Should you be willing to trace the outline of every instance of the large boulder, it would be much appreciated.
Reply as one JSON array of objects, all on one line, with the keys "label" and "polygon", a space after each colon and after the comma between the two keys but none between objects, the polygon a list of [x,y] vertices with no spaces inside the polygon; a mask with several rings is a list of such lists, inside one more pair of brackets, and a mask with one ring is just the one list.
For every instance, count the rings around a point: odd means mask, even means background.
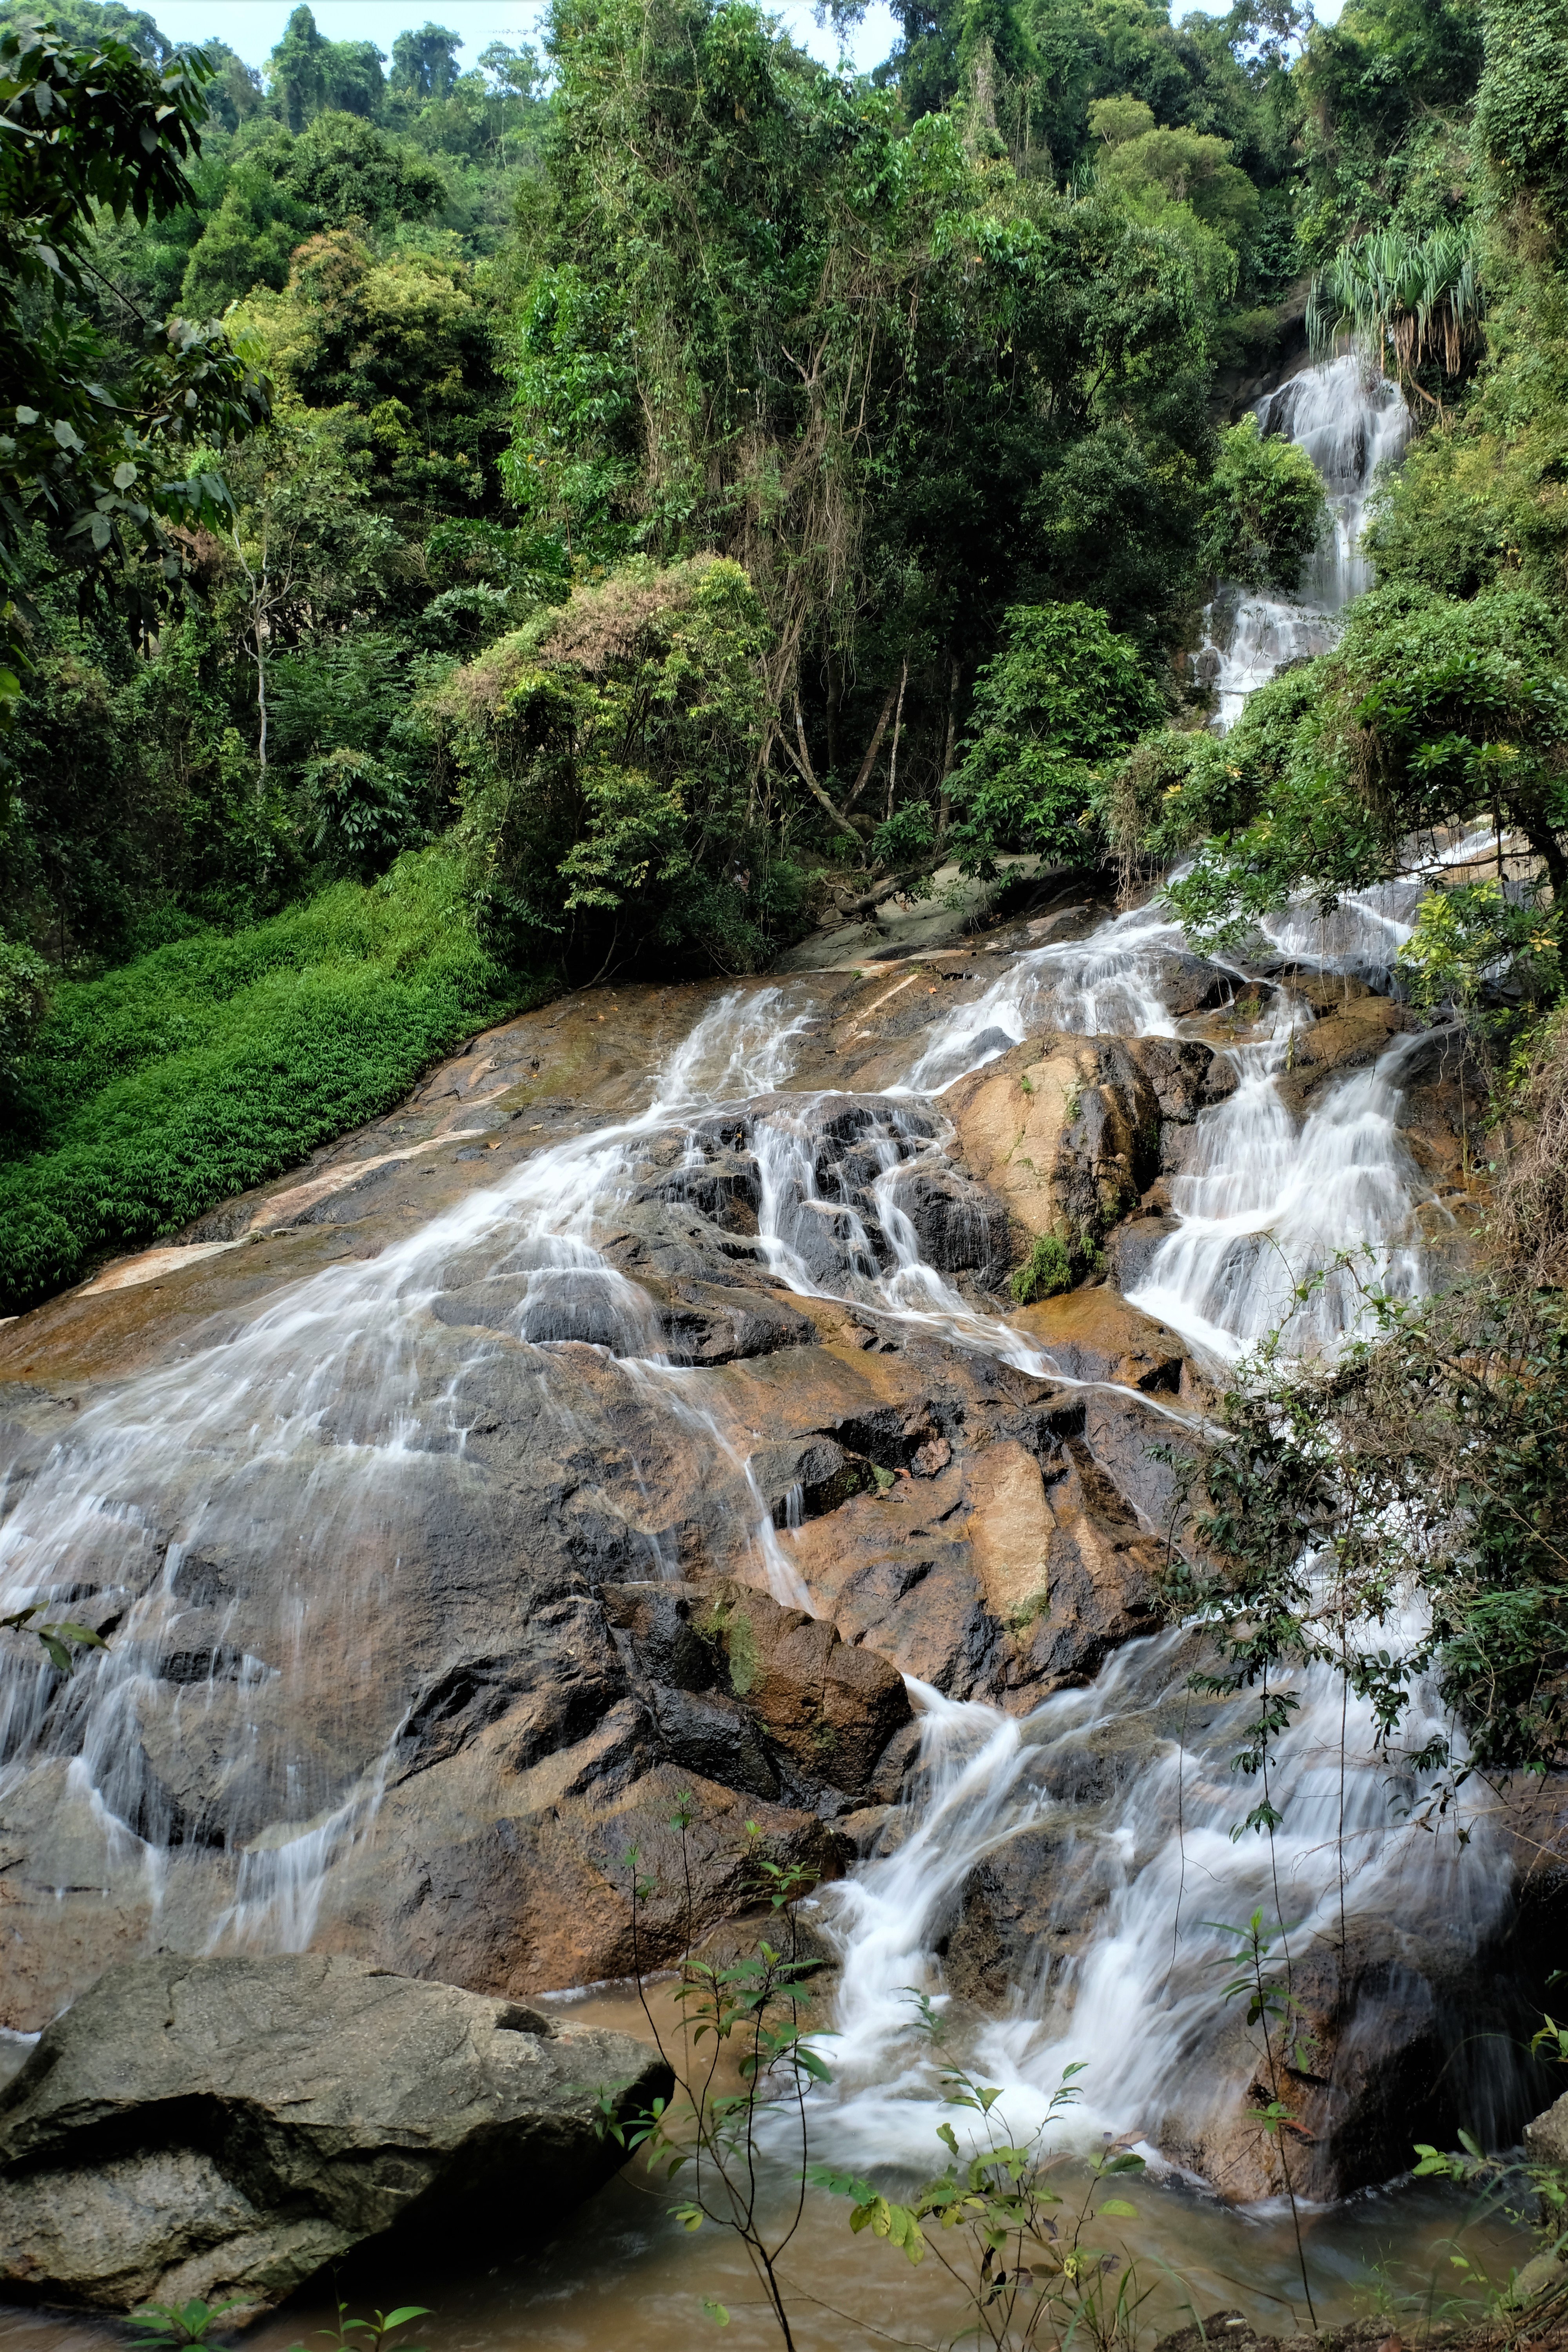
[{"label": "large boulder", "polygon": [[1203,1109],[1235,1089],[1235,1066],[1200,1041],[1050,1034],[1026,1042],[952,1087],[946,1097],[968,1168],[1006,1207],[1028,1235],[1054,1236],[1064,1244],[1079,1274],[1098,1264],[1105,1239],[1166,1166],[1180,1164],[1186,1130]]},{"label": "large boulder", "polygon": [[874,1650],[845,1644],[836,1626],[731,1579],[716,1590],[661,1581],[607,1589],[605,1602],[674,1761],[733,1788],[837,1811],[870,1795],[890,1740],[913,1722],[903,1678]]},{"label": "large boulder", "polygon": [[1050,1036],[1026,1043],[952,1087],[947,1098],[966,1161],[978,1179],[1000,1196],[1028,1234],[1058,1237],[1079,1256],[1092,1250],[1101,1234],[1122,1213],[1139,1190],[1140,1157],[1152,1158],[1152,1135],[1138,1136],[1135,1109],[1100,1080],[1099,1042],[1077,1036]]},{"label": "large boulder", "polygon": [[456,2223],[469,2232],[503,2215],[546,2225],[615,2171],[623,2152],[595,2129],[601,2088],[624,2116],[670,2091],[669,2071],[648,2046],[625,2034],[558,2024],[531,2008],[392,1975],[360,1961],[307,1954],[263,1958],[148,1958],[112,1969],[50,2027],[0,2102],[0,2289],[11,2299],[50,2300],[121,2312],[148,2301],[238,2300],[254,2311],[274,2305],[329,2262],[395,2228],[399,2262]]},{"label": "large boulder", "polygon": [[868,1794],[879,1759],[890,1739],[913,1719],[902,1676],[874,1650],[844,1643],[836,1625],[784,1606],[732,1580],[715,1593],[705,1622],[710,1637],[722,1651],[730,1687],[796,1767],[858,1798]]}]

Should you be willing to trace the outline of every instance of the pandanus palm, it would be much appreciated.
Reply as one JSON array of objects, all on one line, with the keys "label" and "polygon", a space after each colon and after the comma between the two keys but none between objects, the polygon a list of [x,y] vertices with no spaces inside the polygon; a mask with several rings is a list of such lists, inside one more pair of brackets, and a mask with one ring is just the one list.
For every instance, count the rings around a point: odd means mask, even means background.
[{"label": "pandanus palm", "polygon": [[1479,331],[1483,300],[1474,241],[1468,225],[1441,225],[1421,237],[1394,228],[1379,231],[1341,248],[1313,285],[1306,320],[1314,351],[1329,351],[1338,335],[1348,331],[1363,350],[1376,349],[1382,367],[1395,373],[1404,385],[1435,406],[1441,404],[1417,380],[1417,370],[1436,365],[1450,379],[1458,374]]}]

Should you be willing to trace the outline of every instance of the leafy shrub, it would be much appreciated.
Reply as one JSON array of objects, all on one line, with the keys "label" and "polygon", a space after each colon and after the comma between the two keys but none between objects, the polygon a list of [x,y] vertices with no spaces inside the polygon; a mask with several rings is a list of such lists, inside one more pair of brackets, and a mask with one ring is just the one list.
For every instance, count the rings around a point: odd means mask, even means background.
[{"label": "leafy shrub", "polygon": [[1563,991],[1560,908],[1542,909],[1531,892],[1511,898],[1497,878],[1436,888],[1422,899],[1411,934],[1400,950],[1394,967],[1414,1002],[1428,1011],[1450,1005],[1463,1012],[1474,1025],[1493,1029],[1515,1025],[1522,1010],[1526,1017],[1560,1000]]},{"label": "leafy shrub", "polygon": [[1209,786],[1208,807],[1191,811],[1210,837],[1190,873],[1171,884],[1168,895],[1195,941],[1212,945],[1243,938],[1253,920],[1308,887],[1331,908],[1341,890],[1368,885],[1398,869],[1407,837],[1495,811],[1505,828],[1521,833],[1559,897],[1568,884],[1568,788],[1563,771],[1568,738],[1568,669],[1560,619],[1546,600],[1522,591],[1498,591],[1468,603],[1383,586],[1356,601],[1336,650],[1254,696],[1235,732],[1194,767]]},{"label": "leafy shrub", "polygon": [[42,959],[26,947],[0,939],[0,1087],[4,1085],[43,1016],[47,967]]},{"label": "leafy shrub", "polygon": [[1506,196],[1533,200],[1550,221],[1560,222],[1568,201],[1568,165],[1562,130],[1568,112],[1568,8],[1563,0],[1489,0],[1484,11],[1485,68],[1478,94],[1474,131],[1495,187]]},{"label": "leafy shrub", "polygon": [[1256,415],[1248,415],[1223,435],[1205,520],[1205,562],[1215,574],[1256,588],[1295,589],[1303,563],[1317,543],[1326,510],[1322,484],[1306,449],[1278,436],[1263,436]]},{"label": "leafy shrub", "polygon": [[959,814],[952,838],[966,871],[992,873],[997,848],[1016,849],[1071,857],[1083,855],[1095,764],[1113,759],[1160,717],[1160,698],[1131,641],[1112,631],[1104,614],[1082,603],[1015,607],[1007,613],[1004,650],[981,670],[975,688],[972,739],[952,780],[952,802]]},{"label": "leafy shrub", "polygon": [[418,824],[408,779],[394,765],[346,746],[307,764],[304,780],[308,802],[316,820],[311,849],[325,856],[331,867],[366,877],[384,867],[418,835]]},{"label": "leafy shrub", "polygon": [[26,1118],[42,1147],[0,1170],[0,1297],[10,1312],[81,1277],[99,1258],[172,1233],[226,1196],[284,1171],[321,1142],[396,1104],[424,1068],[471,1032],[526,1002],[531,991],[503,973],[479,946],[452,857],[437,851],[405,857],[374,888],[341,882],[303,908],[227,938],[208,933],[166,946],[93,982],[64,982],[17,1075]]},{"label": "leafy shrub", "polygon": [[740,564],[701,555],[662,570],[638,558],[595,586],[581,587],[448,677],[431,699],[462,772],[460,838],[471,892],[488,930],[516,961],[562,955],[571,969],[591,971],[652,950],[726,970],[755,968],[778,937],[779,919],[797,920],[801,891],[775,870],[754,804],[763,721],[760,655],[767,636],[762,604]]},{"label": "leafy shrub", "polygon": [[[1274,1692],[1308,1662],[1332,1666],[1372,1705],[1391,1751],[1421,1674],[1431,1666],[1468,1738],[1467,1748],[1441,1734],[1405,1762],[1467,1776],[1542,1772],[1559,1764],[1568,1742],[1568,1630],[1560,1538],[1568,1485],[1561,1433],[1568,1408],[1568,1313],[1561,1293],[1528,1287],[1529,1268],[1503,1264],[1495,1275],[1413,1304],[1369,1296],[1373,1331],[1326,1366],[1287,1362],[1277,1337],[1238,1369],[1217,1412],[1223,1436],[1205,1438],[1194,1463],[1196,1547],[1173,1563],[1166,1595],[1173,1614],[1202,1613],[1215,1632],[1223,1670],[1205,1681],[1210,1693],[1255,1694],[1243,1741],[1248,1775],[1259,1775],[1297,1701],[1280,1706]],[[1395,1657],[1382,1642],[1380,1628],[1415,1590],[1431,1610],[1424,1641]],[[1328,1590],[1308,1592],[1308,1573],[1321,1560],[1330,1563]],[[1275,1826],[1264,1778],[1264,1799],[1248,1825]],[[1340,1628],[1373,1628],[1361,1649]]]}]

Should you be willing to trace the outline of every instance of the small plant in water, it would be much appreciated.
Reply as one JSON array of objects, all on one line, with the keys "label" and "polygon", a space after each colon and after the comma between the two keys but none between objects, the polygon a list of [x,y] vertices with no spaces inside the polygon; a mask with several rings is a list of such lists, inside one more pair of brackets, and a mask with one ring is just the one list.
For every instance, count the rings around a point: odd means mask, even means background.
[{"label": "small plant in water", "polygon": [[[375,2310],[370,2318],[350,2317],[350,2305],[340,2301],[337,2305],[337,2327],[313,2331],[312,2341],[325,2352],[380,2352],[387,2338],[417,2319],[431,2315],[428,2306],[399,2306],[385,2314]],[[426,2352],[424,2347],[401,2344],[395,2352]],[[301,2343],[289,2347],[289,2352],[309,2352],[309,2347]]]},{"label": "small plant in water", "polygon": [[[854,2200],[849,2227],[889,2242],[916,2266],[930,2253],[960,2286],[975,2316],[954,2342],[973,2336],[997,2350],[1082,2339],[1100,2352],[1131,2352],[1138,2340],[1140,2315],[1152,2290],[1139,2282],[1136,2266],[1100,2240],[1100,2224],[1136,2217],[1137,2208],[1119,2195],[1104,2195],[1107,2183],[1144,2171],[1144,2158],[1128,2150],[1110,2150],[1091,2163],[1080,2191],[1069,2198],[1053,2189],[1047,2176],[1069,2160],[1045,2144],[1053,2118],[1078,2101],[1078,2063],[1068,2067],[1038,2127],[1019,2140],[1008,2128],[999,2105],[1003,2094],[959,2068],[942,2075],[947,2105],[980,2120],[965,2127],[966,2149],[952,2121],[943,2121],[936,2135],[948,2152],[946,2167],[905,2201],[895,2201],[861,2177],[816,2167],[809,2176],[814,2184]],[[939,2041],[942,2023],[928,1995],[913,1992],[922,2030]]]},{"label": "small plant in water", "polygon": [[246,2307],[243,2298],[233,2298],[214,2306],[198,2298],[187,2301],[184,2305],[149,2305],[129,2317],[126,2325],[138,2332],[133,2340],[138,2352],[179,2352],[179,2347],[206,2345],[210,2328],[228,2312]]},{"label": "small plant in water", "polygon": [[[1303,2294],[1313,2328],[1318,2325],[1310,2284],[1299,2211],[1287,2154],[1287,2133],[1301,2128],[1281,2098],[1281,2065],[1300,2063],[1301,2050],[1287,2047],[1287,2039],[1299,2020],[1300,2007],[1286,1983],[1268,1967],[1276,1939],[1264,1934],[1261,1911],[1255,1911],[1244,1928],[1212,1921],[1204,1924],[1232,1941],[1234,1949],[1220,1956],[1217,1964],[1232,1971],[1221,1992],[1225,2001],[1246,1998],[1247,2026],[1260,2026],[1270,2097],[1266,2106],[1248,2111],[1251,2118],[1278,2147],[1281,2174],[1292,2218]],[[1286,1934],[1281,1926],[1279,1939],[1283,1945]]]},{"label": "small plant in water", "polygon": [[[689,1792],[680,1794],[670,1825],[680,1837],[684,1892],[683,1948],[674,1996],[681,2021],[679,2037],[665,2035],[647,2003],[638,1943],[638,1916],[654,1890],[635,1847],[626,1856],[631,1892],[634,1961],[638,1994],[653,2039],[675,2078],[675,2096],[632,2116],[619,2116],[614,2090],[599,2091],[597,2128],[671,2182],[685,2172],[685,2199],[670,2211],[689,2232],[710,2221],[732,2231],[743,2248],[784,2346],[793,2352],[794,2339],[778,2262],[801,2226],[805,2189],[805,2094],[810,2084],[829,2080],[825,2063],[805,2037],[801,2017],[810,1996],[804,1982],[819,1963],[800,1958],[794,1906],[816,1882],[816,1874],[798,1864],[777,1864],[763,1852],[756,1823],[746,1824],[754,1887],[782,1924],[784,1949],[763,1939],[754,1953],[726,1967],[692,1956],[696,1919],[689,1843],[696,1809]],[[794,2104],[798,2126],[799,2168],[797,2191],[779,2221],[773,2222],[759,2157],[758,2126],[764,2110],[782,2102]],[[704,2297],[704,2311],[720,2326],[730,2324],[725,2305]],[[739,2081],[734,2090],[720,2086],[726,2059]]]}]

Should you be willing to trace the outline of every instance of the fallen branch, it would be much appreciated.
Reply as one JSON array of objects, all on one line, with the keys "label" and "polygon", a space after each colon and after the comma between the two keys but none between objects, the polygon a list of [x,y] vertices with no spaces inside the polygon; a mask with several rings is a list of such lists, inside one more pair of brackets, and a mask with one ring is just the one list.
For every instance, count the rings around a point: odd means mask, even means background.
[{"label": "fallen branch", "polygon": [[929,859],[925,864],[900,874],[887,877],[868,890],[848,900],[840,902],[837,911],[846,920],[873,910],[877,905],[907,890],[912,883],[929,877],[935,868]]}]

